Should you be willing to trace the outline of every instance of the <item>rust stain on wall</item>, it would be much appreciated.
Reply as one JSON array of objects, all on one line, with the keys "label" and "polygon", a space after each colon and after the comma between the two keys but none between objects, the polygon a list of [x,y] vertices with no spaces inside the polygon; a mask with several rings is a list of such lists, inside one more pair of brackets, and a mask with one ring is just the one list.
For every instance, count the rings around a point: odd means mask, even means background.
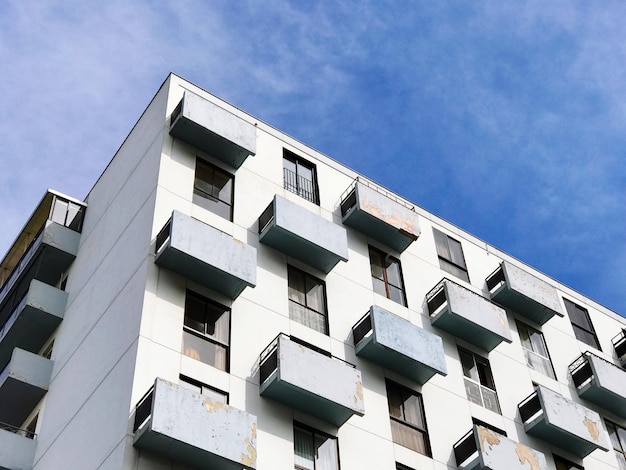
[{"label": "rust stain on wall", "polygon": [[599,432],[597,424],[595,421],[589,419],[589,418],[585,417],[583,421],[583,423],[587,429],[594,441],[597,441],[599,437]]},{"label": "rust stain on wall", "polygon": [[539,462],[537,458],[532,449],[520,443],[517,442],[515,450],[518,457],[521,465],[528,463],[530,466],[530,470],[541,470]]},{"label": "rust stain on wall", "polygon": [[500,439],[498,435],[490,430],[481,426],[477,426],[476,429],[478,434],[481,450],[484,450],[484,442],[486,442],[490,447],[495,446],[500,444]]},{"label": "rust stain on wall", "polygon": [[241,459],[241,463],[246,466],[251,467],[255,465],[257,456],[257,452],[255,447],[251,443],[250,439],[246,438],[244,442],[247,446],[247,450],[248,454],[242,452]]},{"label": "rust stain on wall", "polygon": [[209,413],[220,411],[220,410],[225,409],[225,404],[221,402],[216,401],[212,401],[211,399],[207,397],[203,402],[203,404],[206,408]]},{"label": "rust stain on wall", "polygon": [[415,230],[415,224],[413,221],[409,221],[402,218],[397,215],[393,214],[388,215],[383,213],[377,206],[371,204],[366,201],[361,201],[361,209],[367,212],[386,223],[406,232],[410,233],[412,235]]}]

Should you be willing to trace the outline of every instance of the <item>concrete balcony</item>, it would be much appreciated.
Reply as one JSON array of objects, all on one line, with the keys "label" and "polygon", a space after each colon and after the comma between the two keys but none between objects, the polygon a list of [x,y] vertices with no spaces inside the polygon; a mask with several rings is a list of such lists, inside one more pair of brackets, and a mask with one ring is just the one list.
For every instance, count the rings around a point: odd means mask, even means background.
[{"label": "concrete balcony", "polygon": [[626,329],[623,329],[617,336],[612,339],[612,342],[619,362],[622,367],[626,368]]},{"label": "concrete balcony", "polygon": [[357,179],[344,195],[341,202],[341,212],[344,225],[351,227],[399,252],[403,252],[410,244],[418,238],[421,232],[418,217],[413,207],[400,200],[394,195],[364,180]]},{"label": "concrete balcony", "polygon": [[28,470],[32,469],[33,465],[37,442],[34,434],[28,431],[0,423],[0,469],[15,470]]},{"label": "concrete balcony", "polygon": [[21,349],[15,348],[10,361],[0,374],[0,422],[15,426],[21,425],[28,417],[35,407],[47,392],[51,377],[53,364],[51,360]]},{"label": "concrete balcony", "polygon": [[607,452],[610,447],[609,437],[604,428],[599,414],[566,398],[561,395],[542,386],[538,386],[535,391],[518,405],[520,416],[526,433],[542,439],[547,442],[563,449],[582,459],[597,448]]},{"label": "concrete balcony", "polygon": [[589,401],[625,418],[626,418],[626,371],[603,359],[589,352],[585,352],[568,367],[579,397]]},{"label": "concrete balcony", "polygon": [[426,299],[432,325],[481,348],[488,352],[492,350],[503,341],[511,344],[512,340],[505,310],[493,304],[481,296],[445,278],[427,294]]},{"label": "concrete balcony", "polygon": [[260,357],[260,394],[341,427],[353,414],[360,416],[364,415],[363,390],[360,371],[350,364],[299,340],[281,334],[264,350]]},{"label": "concrete balcony", "polygon": [[232,113],[193,93],[186,91],[181,101],[172,113],[170,123],[170,134],[175,137],[219,159],[235,168],[239,168],[247,157],[256,153],[256,127]]},{"label": "concrete balcony", "polygon": [[447,375],[442,338],[419,327],[377,306],[372,306],[368,312],[353,328],[353,338],[357,356],[366,358],[388,369],[392,370],[421,384],[425,383],[435,374]]},{"label": "concrete balcony", "polygon": [[63,291],[37,280],[32,280],[26,294],[0,328],[0,367],[4,366],[10,360],[13,350],[17,347],[32,352],[38,352],[49,338],[62,320],[65,310],[68,294]]},{"label": "concrete balcony", "polygon": [[156,241],[156,256],[155,263],[227,296],[232,299],[236,299],[246,286],[254,287],[256,283],[256,274],[257,258],[256,249],[209,225],[174,210],[171,218],[158,235]]},{"label": "concrete balcony", "polygon": [[503,261],[495,272],[485,280],[492,300],[537,323],[542,325],[555,315],[563,316],[563,312],[560,299],[556,288],[546,282],[515,266],[510,263]]},{"label": "concrete balcony", "polygon": [[347,234],[345,229],[311,212],[307,209],[282,197],[276,195],[271,203],[259,218],[259,238],[261,242],[326,273],[330,272],[339,261],[348,261],[348,255]]},{"label": "concrete balcony", "polygon": [[134,425],[134,446],[141,448],[195,468],[216,468],[227,470],[256,469],[256,437],[257,421],[255,416],[223,403],[214,401],[209,397],[157,378],[153,386],[136,407]]},{"label": "concrete balcony", "polygon": [[467,470],[548,470],[544,454],[527,446],[510,439],[485,427],[474,425],[472,429],[455,444],[453,448],[458,469]]}]

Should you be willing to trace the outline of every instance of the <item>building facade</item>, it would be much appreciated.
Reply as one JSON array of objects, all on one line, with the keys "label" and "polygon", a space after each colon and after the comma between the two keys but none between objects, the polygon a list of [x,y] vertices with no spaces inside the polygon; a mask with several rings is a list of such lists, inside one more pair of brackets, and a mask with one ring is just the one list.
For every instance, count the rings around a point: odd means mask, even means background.
[{"label": "building facade", "polygon": [[179,77],[170,74],[84,201],[48,190],[0,264],[0,469],[208,469],[309,470],[580,469],[626,469],[626,319]]}]

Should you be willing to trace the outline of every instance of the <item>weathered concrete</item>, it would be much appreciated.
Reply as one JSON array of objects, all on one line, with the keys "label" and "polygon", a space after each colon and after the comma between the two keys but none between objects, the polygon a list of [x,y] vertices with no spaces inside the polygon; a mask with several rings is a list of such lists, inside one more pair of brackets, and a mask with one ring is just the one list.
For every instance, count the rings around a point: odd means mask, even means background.
[{"label": "weathered concrete", "polygon": [[581,362],[576,370],[571,370],[574,380],[577,385],[577,391],[579,396],[615,413],[626,418],[626,371],[607,361],[587,351],[582,357]]}]

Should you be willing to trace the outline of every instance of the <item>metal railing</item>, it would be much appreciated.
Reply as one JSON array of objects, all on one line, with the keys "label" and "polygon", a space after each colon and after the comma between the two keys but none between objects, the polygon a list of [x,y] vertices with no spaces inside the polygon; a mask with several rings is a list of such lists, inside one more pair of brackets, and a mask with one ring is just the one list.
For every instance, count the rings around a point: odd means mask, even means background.
[{"label": "metal railing", "polygon": [[152,413],[152,405],[154,394],[154,384],[139,401],[135,408],[135,417],[134,421],[133,432],[136,432],[141,426],[144,423],[149,419]]},{"label": "metal railing", "polygon": [[354,345],[357,345],[372,329],[371,312],[369,311],[352,327]]},{"label": "metal railing", "polygon": [[19,277],[28,265],[32,259],[43,238],[43,233],[46,225],[44,225],[28,246],[17,265],[13,269],[11,273],[0,289],[0,305],[4,300],[4,298],[13,286]]},{"label": "metal railing", "polygon": [[171,235],[171,230],[172,220],[171,217],[158,234],[156,238],[155,245],[155,253],[158,253],[160,249],[167,241]]},{"label": "metal railing", "polygon": [[[414,205],[402,199],[395,194],[378,185],[377,185],[370,181],[361,177],[357,177],[348,187],[342,194],[340,199],[342,206],[346,199],[350,196],[351,191],[353,191],[358,183],[364,185],[380,194],[414,212],[416,212]],[[346,215],[344,213],[342,207],[342,215]]]},{"label": "metal railing", "polygon": [[521,402],[519,403],[518,408],[521,419],[524,424],[531,418],[535,415],[542,410],[540,401],[537,389],[534,392]]},{"label": "metal railing", "polygon": [[273,200],[263,212],[258,220],[258,232],[260,235],[271,222],[274,218],[274,200]]},{"label": "metal railing", "polygon": [[0,327],[0,343],[4,337],[9,330],[15,322],[20,313],[23,309],[26,303],[28,291],[26,291],[18,304]]},{"label": "metal railing", "polygon": [[460,439],[453,445],[453,451],[455,456],[455,460],[458,467],[477,451],[476,441],[474,435],[474,428],[473,428],[468,432]]},{"label": "metal railing", "polygon": [[[626,358],[626,329],[622,329],[620,333],[611,340],[613,344],[617,355],[619,359]],[[626,361],[626,359],[623,360]]]},{"label": "metal railing", "polygon": [[502,283],[506,282],[503,265],[501,263],[498,268],[486,278],[486,284],[489,292],[491,292]]},{"label": "metal railing", "polygon": [[314,181],[303,177],[292,171],[286,168],[283,168],[284,172],[284,188],[316,204],[319,204],[318,191]]},{"label": "metal railing", "polygon": [[33,432],[26,429],[23,429],[6,423],[0,422],[0,429],[14,433],[30,439],[36,439],[37,434]]}]

